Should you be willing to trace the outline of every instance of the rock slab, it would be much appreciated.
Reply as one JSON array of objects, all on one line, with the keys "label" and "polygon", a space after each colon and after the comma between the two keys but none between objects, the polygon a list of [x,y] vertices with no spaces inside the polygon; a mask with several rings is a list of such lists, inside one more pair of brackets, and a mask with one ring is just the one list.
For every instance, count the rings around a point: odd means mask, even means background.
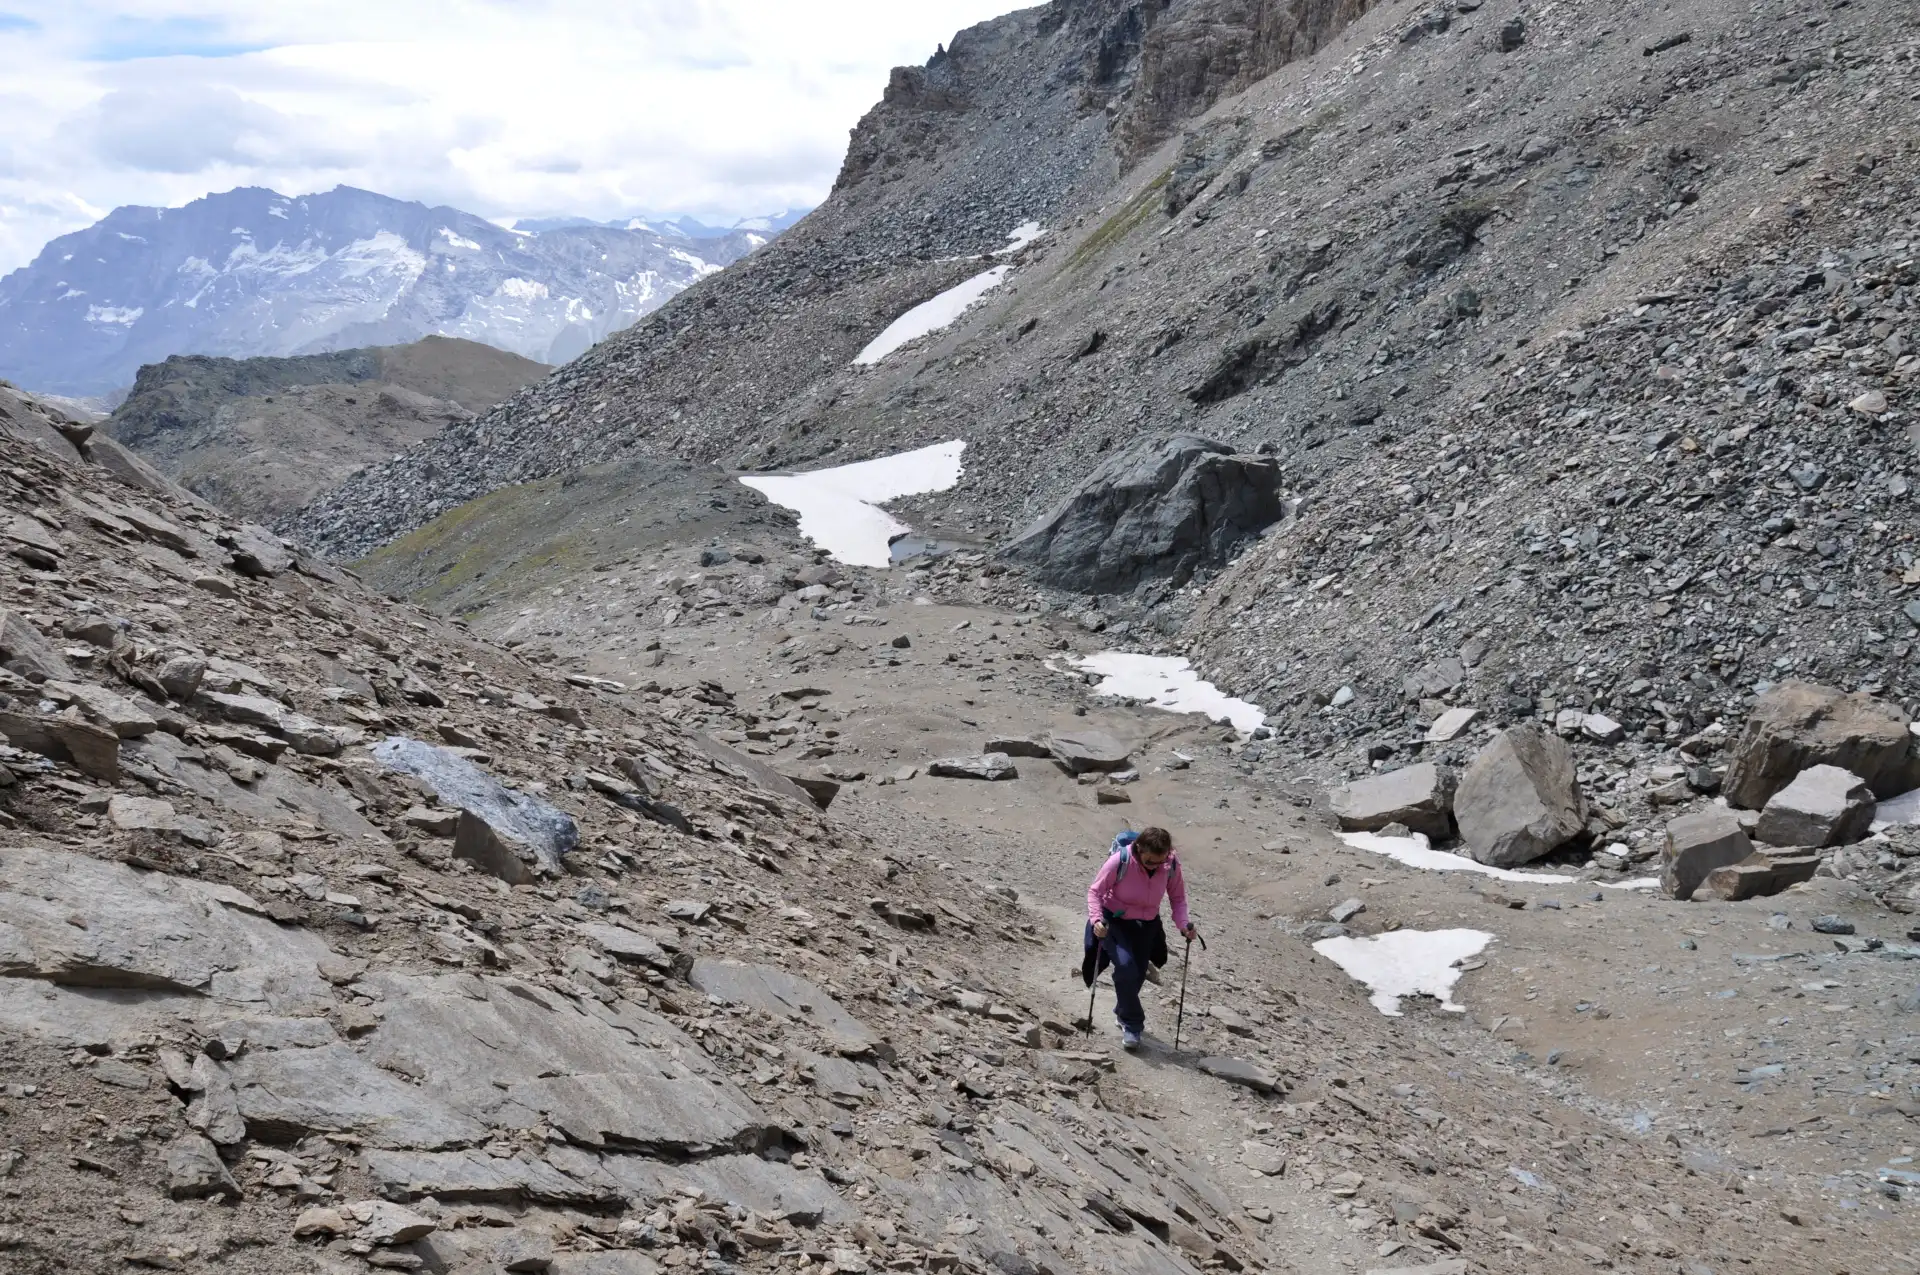
[{"label": "rock slab", "polygon": [[1002,753],[990,753],[977,756],[941,759],[933,761],[927,766],[929,775],[937,777],[998,781],[1018,779],[1018,772],[1011,758]]},{"label": "rock slab", "polygon": [[1572,756],[1566,744],[1538,725],[1530,723],[1505,730],[1474,758],[1452,799],[1455,820],[1474,860],[1494,866],[1511,867],[1530,863],[1552,852],[1583,831],[1587,807],[1578,785]]},{"label": "rock slab", "polygon": [[483,769],[448,749],[396,736],[374,747],[374,757],[390,768],[424,781],[443,803],[462,812],[455,831],[455,856],[473,861],[512,885],[561,874],[564,856],[578,844],[578,831],[571,817],[540,800],[508,788]]},{"label": "rock slab", "polygon": [[1397,822],[1438,842],[1452,835],[1452,815],[1457,778],[1451,769],[1428,761],[1355,781],[1334,791],[1331,798],[1332,809],[1343,831],[1374,832]]},{"label": "rock slab", "polygon": [[1056,734],[1049,737],[1048,746],[1052,756],[1071,773],[1077,775],[1095,772],[1113,773],[1129,769],[1131,765],[1130,749],[1112,736],[1100,731],[1081,731]]}]

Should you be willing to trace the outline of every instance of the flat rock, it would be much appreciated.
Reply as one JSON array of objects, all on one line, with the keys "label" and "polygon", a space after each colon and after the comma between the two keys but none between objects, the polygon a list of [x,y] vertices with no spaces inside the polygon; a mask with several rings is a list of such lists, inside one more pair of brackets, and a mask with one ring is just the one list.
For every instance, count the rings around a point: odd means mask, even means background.
[{"label": "flat rock", "polygon": [[158,729],[158,721],[129,699],[105,688],[85,683],[50,683],[46,689],[75,703],[87,717],[114,732],[117,737],[124,739],[143,737]]},{"label": "flat rock", "polygon": [[1746,861],[1755,852],[1752,842],[1738,820],[1731,812],[1720,808],[1679,817],[1669,823],[1662,851],[1662,888],[1668,896],[1680,900],[1690,899],[1712,871]]},{"label": "flat rock", "polygon": [[778,1016],[814,1023],[832,1038],[849,1042],[877,1043],[878,1036],[817,985],[777,967],[711,959],[696,960],[688,980],[694,988],[729,1004],[742,1005]]},{"label": "flat rock", "polygon": [[281,927],[224,903],[221,888],[184,878],[139,873],[126,865],[27,846],[0,850],[0,977],[37,979],[76,987],[166,991],[292,1009],[332,1003],[331,989],[317,976],[316,962],[332,954],[318,936]]},{"label": "flat rock", "polygon": [[[337,1044],[320,1048],[248,1052],[230,1064],[239,1109],[251,1137],[270,1142],[291,1142],[312,1134],[349,1134],[379,1148],[436,1150],[485,1140],[489,1126],[374,1065],[349,1045]],[[443,1048],[454,1050],[452,1041],[442,1041]]]},{"label": "flat rock", "polygon": [[348,1206],[344,1211],[359,1224],[355,1238],[377,1246],[392,1246],[406,1244],[422,1238],[438,1228],[435,1222],[398,1204],[382,1200],[356,1203]]},{"label": "flat rock", "polygon": [[522,1206],[529,1204],[594,1208],[622,1202],[626,1197],[609,1182],[594,1176],[589,1182],[576,1179],[547,1162],[521,1153],[503,1159],[478,1150],[435,1152],[367,1150],[361,1159],[374,1187],[387,1197],[399,1200],[431,1199]]},{"label": "flat rock", "polygon": [[1427,762],[1361,779],[1333,791],[1330,806],[1344,831],[1374,832],[1397,822],[1438,842],[1452,835],[1452,812],[1457,777],[1450,768]]},{"label": "flat rock", "polygon": [[228,721],[260,728],[284,740],[298,752],[305,755],[327,757],[336,756],[346,744],[362,738],[355,733],[327,726],[285,707],[279,701],[260,696],[211,691],[202,693],[201,700],[210,705]]},{"label": "flat rock", "polygon": [[1204,1073],[1229,1083],[1248,1088],[1263,1094],[1283,1093],[1285,1087],[1279,1077],[1264,1068],[1244,1060],[1223,1056],[1207,1056],[1200,1059],[1196,1065]]},{"label": "flat rock", "polygon": [[660,942],[646,934],[624,927],[610,924],[591,923],[576,926],[576,932],[607,954],[622,962],[644,964],[663,971],[671,966],[671,958]]},{"label": "flat rock", "polygon": [[219,543],[231,553],[230,564],[235,571],[249,577],[268,578],[284,574],[294,569],[295,556],[278,536],[255,524],[244,524],[236,530],[219,538]]},{"label": "flat rock", "polygon": [[1248,1168],[1264,1176],[1281,1176],[1285,1171],[1288,1160],[1285,1152],[1280,1148],[1267,1143],[1255,1141],[1244,1141],[1241,1145],[1241,1162]]},{"label": "flat rock", "polygon": [[1018,758],[1047,759],[1053,755],[1051,747],[1045,741],[1029,737],[992,738],[985,743],[984,752],[991,754],[996,753]]},{"label": "flat rock", "polygon": [[700,1191],[705,1198],[807,1227],[845,1223],[857,1219],[858,1212],[816,1171],[805,1171],[750,1155],[728,1155],[682,1164],[670,1164],[627,1156],[605,1156],[600,1163],[606,1175],[626,1188],[636,1203],[684,1192]]},{"label": "flat rock", "polygon": [[30,674],[51,681],[72,681],[75,675],[67,662],[37,628],[16,612],[0,607],[0,664],[16,666]]},{"label": "flat rock", "polygon": [[1053,734],[1048,740],[1049,751],[1053,757],[1075,775],[1097,772],[1118,772],[1132,768],[1130,749],[1112,736],[1097,730]]},{"label": "flat rock", "polygon": [[563,857],[578,845],[578,832],[572,817],[533,797],[506,787],[482,768],[442,747],[395,736],[373,747],[374,757],[389,768],[424,781],[444,805],[463,812],[456,826],[454,854],[477,864],[509,883],[520,884],[564,872]]},{"label": "flat rock", "polygon": [[828,778],[801,773],[781,772],[781,777],[801,791],[812,805],[823,811],[829,809],[841,790],[841,782]]},{"label": "flat rock", "polygon": [[1860,777],[1883,800],[1920,786],[1920,758],[1915,757],[1909,719],[1895,707],[1862,693],[1843,694],[1835,689],[1791,680],[1773,687],[1757,702],[1741,732],[1728,751],[1729,765],[1722,788],[1730,805],[1758,810],[1804,771],[1819,765],[1835,766]]},{"label": "flat rock", "polygon": [[1482,863],[1506,868],[1526,864],[1545,856],[1579,834],[1585,827],[1586,805],[1577,782],[1572,756],[1565,743],[1531,722],[1505,730],[1473,759],[1454,794],[1453,814],[1472,857]]},{"label": "flat rock", "polygon": [[611,1250],[597,1253],[575,1253],[557,1254],[548,1270],[548,1275],[659,1275],[661,1268],[655,1260],[636,1250]]},{"label": "flat rock", "polygon": [[1417,1266],[1388,1268],[1372,1268],[1367,1271],[1365,1275],[1472,1275],[1473,1267],[1468,1261],[1460,1259],[1449,1259]]},{"label": "flat rock", "polygon": [[516,1129],[536,1115],[581,1147],[622,1149],[678,1157],[758,1144],[770,1124],[749,1098],[707,1063],[701,1050],[670,1023],[628,1004],[590,1014],[567,999],[519,980],[453,975],[430,977],[391,975],[376,979],[388,1006],[385,1020],[368,1039],[366,1058],[385,1071],[419,1078],[414,1096],[433,1099],[472,1119]]},{"label": "flat rock", "polygon": [[1693,898],[1732,901],[1777,894],[1797,884],[1812,880],[1823,860],[1819,854],[1803,853],[1779,854],[1760,852],[1739,863],[1713,869],[1693,894]]},{"label": "flat rock", "polygon": [[930,762],[927,769],[929,775],[936,777],[997,781],[1018,779],[1018,772],[1010,756],[1002,753],[990,753],[977,756],[941,759]]},{"label": "flat rock", "polygon": [[1766,802],[1754,834],[1757,840],[1774,846],[1825,847],[1852,844],[1868,835],[1877,807],[1872,791],[1861,777],[1833,765],[1818,765],[1804,771]]},{"label": "flat rock", "polygon": [[1425,740],[1429,743],[1446,743],[1456,739],[1480,714],[1480,709],[1472,707],[1458,707],[1449,709],[1436,718],[1426,733]]}]

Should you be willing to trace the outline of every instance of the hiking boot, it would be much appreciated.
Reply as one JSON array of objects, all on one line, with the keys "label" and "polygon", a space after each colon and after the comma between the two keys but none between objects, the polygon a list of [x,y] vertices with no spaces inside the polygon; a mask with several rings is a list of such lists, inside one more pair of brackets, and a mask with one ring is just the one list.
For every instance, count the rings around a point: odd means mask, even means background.
[{"label": "hiking boot", "polygon": [[1124,1049],[1130,1050],[1138,1048],[1143,1040],[1140,1032],[1123,1026],[1121,1033],[1121,1042]]}]

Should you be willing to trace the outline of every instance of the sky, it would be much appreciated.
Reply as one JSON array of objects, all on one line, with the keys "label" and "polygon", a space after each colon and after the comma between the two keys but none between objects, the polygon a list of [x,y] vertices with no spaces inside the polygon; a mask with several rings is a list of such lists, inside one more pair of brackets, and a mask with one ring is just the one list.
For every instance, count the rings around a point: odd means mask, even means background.
[{"label": "sky", "polygon": [[0,0],[0,268],[1,273],[27,263],[50,238],[90,225],[120,204],[178,205],[208,193],[254,184],[297,196],[345,184],[491,217],[690,215],[718,223],[820,202],[832,185],[852,126],[879,99],[892,66],[924,62],[960,28],[1025,6],[1017,0],[293,0]]}]

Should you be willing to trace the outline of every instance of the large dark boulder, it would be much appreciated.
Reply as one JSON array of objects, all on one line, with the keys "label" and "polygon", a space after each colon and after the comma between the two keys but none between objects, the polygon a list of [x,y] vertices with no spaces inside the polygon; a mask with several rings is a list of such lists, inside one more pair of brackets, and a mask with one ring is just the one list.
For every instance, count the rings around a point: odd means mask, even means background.
[{"label": "large dark boulder", "polygon": [[1006,559],[1027,567],[1040,582],[1081,593],[1125,592],[1145,580],[1164,578],[1182,585],[1202,566],[1223,563],[1238,544],[1283,518],[1279,464],[1269,457],[1237,454],[1227,445],[1190,435],[1179,435],[1161,440],[1147,440],[1108,459],[1060,506],[1025,529],[1002,553]]}]

